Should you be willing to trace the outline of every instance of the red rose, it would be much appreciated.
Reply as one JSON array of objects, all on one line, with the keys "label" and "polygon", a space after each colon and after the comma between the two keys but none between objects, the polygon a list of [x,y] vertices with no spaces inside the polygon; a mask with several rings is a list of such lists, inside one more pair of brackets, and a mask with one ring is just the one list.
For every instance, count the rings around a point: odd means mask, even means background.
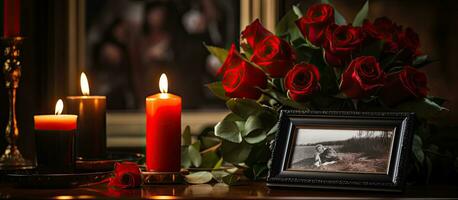
[{"label": "red rose", "polygon": [[403,31],[398,32],[397,37],[397,43],[401,52],[399,56],[398,57],[403,61],[406,63],[410,64],[418,53],[419,55],[420,53],[418,49],[420,46],[420,42],[418,34],[411,29],[412,28],[408,28]]},{"label": "red rose", "polygon": [[245,98],[258,99],[261,95],[261,91],[257,88],[266,88],[267,84],[267,77],[263,71],[253,66],[245,60],[242,57],[238,51],[236,50],[235,45],[232,45],[227,57],[225,61],[219,70],[217,75],[223,74],[222,84],[226,94],[226,96],[236,98]]},{"label": "red rose", "polygon": [[406,65],[402,71],[389,74],[386,79],[385,85],[379,94],[380,98],[385,104],[389,106],[393,106],[398,104],[406,100],[422,98],[426,97],[428,92],[427,83],[427,78],[425,73],[419,71],[415,68]]},{"label": "red rose", "polygon": [[230,69],[236,68],[236,67],[240,66],[243,61],[242,57],[236,49],[235,45],[233,44],[232,44],[225,61],[221,67],[219,69],[217,73],[217,76],[225,74],[224,73],[224,72]]},{"label": "red rose", "polygon": [[400,31],[401,27],[394,23],[388,18],[384,17],[380,17],[375,20],[373,24],[370,23],[370,21],[366,20],[363,25],[363,29],[369,36],[377,39],[384,40],[389,42],[393,41],[394,37],[398,31]]},{"label": "red rose", "polygon": [[115,163],[114,177],[110,179],[110,181],[108,185],[125,189],[126,188],[133,188],[137,187],[141,185],[141,173],[139,168],[137,164],[132,162],[124,162],[122,163]]},{"label": "red rose", "polygon": [[370,96],[378,89],[382,87],[384,81],[385,75],[375,57],[371,56],[362,56],[355,59],[351,62],[346,70],[342,75],[340,87],[341,91],[347,96],[354,99],[358,99]]},{"label": "red rose", "polygon": [[384,45],[384,52],[387,53],[395,53],[399,50],[398,45],[396,42],[397,37],[397,33],[401,31],[402,28],[396,24],[392,22],[389,18],[383,17],[376,19],[373,24],[368,20],[365,20],[362,27],[364,32],[368,37],[369,39],[382,40],[385,42]]},{"label": "red rose", "polygon": [[288,72],[285,78],[285,87],[288,91],[288,95],[292,100],[297,101],[304,101],[307,97],[320,89],[319,81],[320,79],[320,75],[318,70],[316,66],[312,64],[297,64]]},{"label": "red rose", "polygon": [[273,35],[271,32],[264,28],[260,22],[259,23],[259,19],[256,19],[241,32],[241,46],[244,50],[255,49],[256,45],[263,40],[268,36]]},{"label": "red rose", "polygon": [[407,28],[406,30],[398,33],[398,43],[401,47],[406,49],[412,52],[416,52],[417,50],[420,46],[420,42],[418,34],[411,29],[412,28]]},{"label": "red rose", "polygon": [[364,35],[360,27],[355,27],[348,25],[341,26],[334,24],[327,27],[326,34],[326,40],[324,44],[325,52],[325,59],[328,64],[332,66],[341,67],[346,65],[350,61],[352,53],[360,49],[361,46],[364,39]]},{"label": "red rose", "polygon": [[224,89],[226,93],[226,96],[236,98],[244,98],[257,99],[261,96],[261,92],[258,88],[266,88],[267,84],[267,78],[264,72],[248,63],[248,62],[244,61],[237,67],[233,69],[226,71],[224,75],[222,83]]},{"label": "red rose", "polygon": [[327,26],[335,22],[334,11],[333,7],[327,4],[315,4],[308,8],[305,15],[295,22],[296,24],[303,35],[313,44],[317,46],[321,46],[322,44]]},{"label": "red rose", "polygon": [[272,35],[267,37],[261,42],[257,45],[250,60],[259,66],[272,77],[276,78],[283,77],[294,64],[296,57],[295,53],[291,46],[285,41],[274,35]]}]

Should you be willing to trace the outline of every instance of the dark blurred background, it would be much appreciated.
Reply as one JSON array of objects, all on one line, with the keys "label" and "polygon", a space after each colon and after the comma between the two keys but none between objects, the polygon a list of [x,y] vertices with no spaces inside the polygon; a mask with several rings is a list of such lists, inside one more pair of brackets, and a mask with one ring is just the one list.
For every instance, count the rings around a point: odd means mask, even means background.
[{"label": "dark blurred background", "polygon": [[[203,41],[215,45],[227,47],[231,42],[238,40],[239,1],[208,1],[164,1],[168,3],[153,3],[156,1],[123,0],[105,1],[86,1],[86,39],[87,67],[90,71],[90,77],[97,86],[96,93],[105,95],[114,100],[109,106],[112,110],[141,110],[145,94],[156,92],[159,72],[167,71],[171,85],[171,90],[183,96],[186,108],[193,109],[218,106],[217,101],[208,94],[202,84],[212,80],[216,64],[201,45]],[[66,43],[68,36],[67,1],[41,0],[22,0],[21,5],[21,31],[26,38],[24,52],[23,73],[17,99],[18,120],[21,133],[19,144],[26,157],[33,158],[33,114],[53,113],[55,100],[67,96],[69,70],[67,64]],[[430,94],[448,99],[446,106],[452,110],[450,125],[457,125],[458,115],[458,59],[455,55],[458,51],[458,1],[422,1],[412,0],[394,1],[371,0],[369,17],[373,19],[380,16],[387,16],[399,24],[413,28],[419,34],[421,41],[421,50],[439,61],[421,69],[428,73]],[[2,153],[5,146],[4,132],[8,114],[8,96],[4,87],[3,73],[0,77],[0,149]],[[366,0],[333,0],[334,4],[350,22]],[[283,15],[298,0],[284,0],[279,2],[279,16]],[[233,23],[231,29],[226,23]],[[2,2],[0,12],[4,12]],[[316,1],[303,1],[310,4]]]}]

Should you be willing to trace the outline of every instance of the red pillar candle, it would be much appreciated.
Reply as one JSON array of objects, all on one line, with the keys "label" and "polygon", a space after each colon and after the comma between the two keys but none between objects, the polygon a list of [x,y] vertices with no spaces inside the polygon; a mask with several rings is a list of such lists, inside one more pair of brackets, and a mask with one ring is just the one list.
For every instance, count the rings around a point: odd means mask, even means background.
[{"label": "red pillar candle", "polygon": [[38,169],[43,170],[48,170],[52,173],[66,172],[70,172],[74,169],[76,156],[74,144],[77,126],[77,115],[61,115],[63,108],[63,104],[62,100],[59,100],[56,105],[55,115],[38,115],[34,116],[35,137]]},{"label": "red pillar candle", "polygon": [[4,29],[3,37],[16,37],[20,35],[20,0],[4,0],[4,23],[3,31]]},{"label": "red pillar candle", "polygon": [[181,167],[181,97],[166,92],[168,88],[167,77],[162,73],[159,83],[161,93],[149,96],[146,99],[146,116],[147,120],[146,131],[146,165],[148,171],[163,172],[179,172]]}]

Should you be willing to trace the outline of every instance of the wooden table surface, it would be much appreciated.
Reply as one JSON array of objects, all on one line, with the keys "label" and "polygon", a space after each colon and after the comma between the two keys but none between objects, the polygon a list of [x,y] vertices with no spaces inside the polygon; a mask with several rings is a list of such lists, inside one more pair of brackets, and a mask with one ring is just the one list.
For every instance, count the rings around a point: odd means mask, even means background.
[{"label": "wooden table surface", "polygon": [[108,187],[105,184],[87,187],[68,189],[32,189],[16,188],[4,185],[0,187],[0,198],[39,199],[102,199],[113,198],[136,199],[142,198],[145,199],[382,199],[391,198],[395,199],[404,198],[424,198],[428,199],[435,198],[458,198],[458,186],[447,185],[413,186],[409,186],[405,193],[399,194],[376,192],[341,191],[327,190],[297,189],[273,188],[268,188],[264,182],[246,182],[236,186],[229,186],[220,184],[184,185],[166,185],[146,186],[136,189],[116,189]]}]

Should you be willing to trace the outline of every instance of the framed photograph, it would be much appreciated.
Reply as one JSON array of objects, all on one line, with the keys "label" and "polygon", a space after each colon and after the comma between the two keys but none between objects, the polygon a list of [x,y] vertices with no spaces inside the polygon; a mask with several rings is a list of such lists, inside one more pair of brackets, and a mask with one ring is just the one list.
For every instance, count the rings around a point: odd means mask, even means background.
[{"label": "framed photograph", "polygon": [[374,190],[398,192],[402,191],[405,183],[406,167],[411,149],[413,125],[415,117],[413,113],[398,113],[327,111],[307,111],[285,110],[280,113],[280,127],[273,146],[272,162],[267,181],[268,186],[297,187],[362,190]]}]

